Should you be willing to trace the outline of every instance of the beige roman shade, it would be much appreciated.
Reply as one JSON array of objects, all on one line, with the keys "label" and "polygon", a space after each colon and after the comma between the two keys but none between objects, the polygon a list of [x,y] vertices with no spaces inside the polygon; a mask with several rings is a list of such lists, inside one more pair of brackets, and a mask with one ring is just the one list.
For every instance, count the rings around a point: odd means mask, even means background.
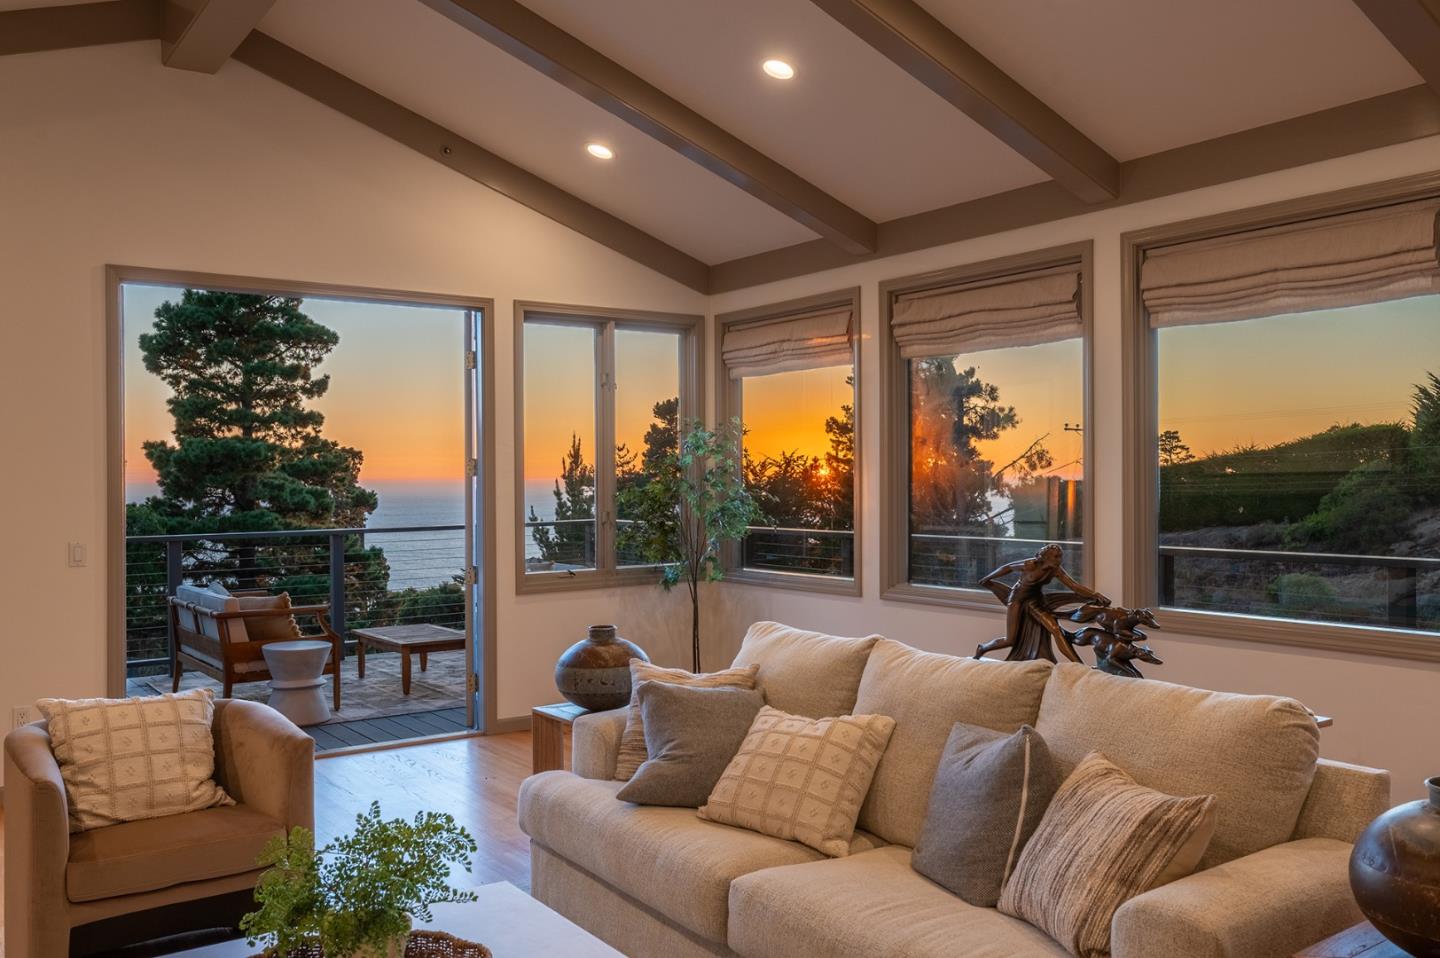
[{"label": "beige roman shade", "polygon": [[893,303],[891,325],[902,358],[910,359],[1054,342],[1084,335],[1080,306],[1080,271],[1073,265],[993,278],[942,288],[899,294]]},{"label": "beige roman shade", "polygon": [[832,308],[802,314],[733,325],[726,328],[722,342],[722,357],[731,379],[853,363],[852,337],[853,311],[848,304],[842,308]]},{"label": "beige roman shade", "polygon": [[1440,250],[1437,246],[1437,216],[1440,212],[1440,200],[1427,200],[1148,250],[1141,268],[1141,294],[1153,328],[1211,323],[1366,304],[1440,292]]}]

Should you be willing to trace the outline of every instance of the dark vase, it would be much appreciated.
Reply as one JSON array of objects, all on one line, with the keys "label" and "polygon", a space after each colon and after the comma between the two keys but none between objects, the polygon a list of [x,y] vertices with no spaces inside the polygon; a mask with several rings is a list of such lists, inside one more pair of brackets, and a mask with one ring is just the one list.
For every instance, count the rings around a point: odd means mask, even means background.
[{"label": "dark vase", "polygon": [[640,647],[618,636],[614,625],[595,625],[590,627],[587,638],[569,647],[558,660],[555,672],[556,687],[566,700],[590,711],[603,711],[622,707],[629,702],[631,693],[630,658],[636,658],[649,662],[648,656]]},{"label": "dark vase", "polygon": [[1429,799],[1400,805],[1382,814],[1364,830],[1354,846],[1349,869],[1351,887],[1362,912],[1385,937],[1415,958],[1440,958],[1440,776],[1428,779]]}]

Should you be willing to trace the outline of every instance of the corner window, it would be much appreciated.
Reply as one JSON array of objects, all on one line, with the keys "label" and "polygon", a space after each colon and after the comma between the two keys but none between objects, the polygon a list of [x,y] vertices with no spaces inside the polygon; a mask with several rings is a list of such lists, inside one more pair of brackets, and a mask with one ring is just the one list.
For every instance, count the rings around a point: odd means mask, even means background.
[{"label": "corner window", "polygon": [[1078,578],[1087,574],[1086,495],[1087,320],[1086,285],[1089,246],[885,284],[882,296],[889,317],[884,331],[890,407],[884,508],[889,518],[884,566],[888,597],[994,606],[993,600],[978,593],[980,577],[1006,563],[1031,556],[1049,542],[1063,546],[1065,566]]},{"label": "corner window", "polygon": [[701,317],[616,312],[521,304],[517,306],[521,359],[518,365],[521,402],[519,468],[520,527],[519,590],[598,586],[621,577],[650,582],[644,562],[621,549],[619,530],[631,521],[617,505],[626,486],[644,481],[646,470],[677,445],[679,424],[699,410],[696,349]]},{"label": "corner window", "polygon": [[1141,294],[1154,345],[1155,408],[1149,455],[1157,492],[1152,586],[1161,604],[1181,610],[1440,633],[1440,268],[1434,240],[1439,200],[1357,212],[1275,228],[1216,237],[1148,251],[1141,265]]},{"label": "corner window", "polygon": [[847,592],[857,592],[856,457],[856,391],[854,329],[859,308],[855,291],[845,291],[719,317],[717,323],[722,380],[720,418],[739,417],[744,430],[742,466],[746,484],[765,517],[725,558],[731,577],[747,581]]}]

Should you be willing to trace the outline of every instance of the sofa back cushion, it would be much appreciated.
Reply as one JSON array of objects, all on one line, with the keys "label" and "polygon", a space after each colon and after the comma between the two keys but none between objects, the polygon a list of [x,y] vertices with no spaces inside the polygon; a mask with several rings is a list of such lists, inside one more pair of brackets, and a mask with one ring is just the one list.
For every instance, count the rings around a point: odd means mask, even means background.
[{"label": "sofa back cushion", "polygon": [[1090,752],[1099,751],[1144,786],[1172,795],[1213,794],[1216,798],[1216,831],[1200,865],[1205,869],[1291,839],[1316,770],[1319,733],[1314,717],[1299,703],[1289,698],[1221,693],[1155,681],[1112,676],[1077,664],[1054,666],[1042,699],[1037,726],[1064,775],[1074,769]]},{"label": "sofa back cushion", "polygon": [[881,637],[846,638],[797,629],[776,622],[758,622],[751,626],[731,668],[758,666],[757,685],[764,693],[767,705],[784,712],[812,718],[823,718],[852,714],[860,681],[872,648]]},{"label": "sofa back cushion", "polygon": [[951,730],[957,722],[1009,733],[1036,722],[1051,664],[1045,661],[1015,662],[982,661],[918,650],[899,642],[882,638],[875,644],[861,678],[854,709],[857,713],[889,715],[897,722],[861,813],[857,826],[895,844],[914,846],[919,839],[935,774]]}]

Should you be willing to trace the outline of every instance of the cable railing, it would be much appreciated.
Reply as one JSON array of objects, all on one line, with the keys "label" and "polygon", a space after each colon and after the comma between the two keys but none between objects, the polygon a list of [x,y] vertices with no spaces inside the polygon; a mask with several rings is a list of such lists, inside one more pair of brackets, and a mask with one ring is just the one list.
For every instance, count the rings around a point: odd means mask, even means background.
[{"label": "cable railing", "polygon": [[125,605],[127,672],[133,676],[168,670],[173,645],[167,601],[182,584],[205,586],[217,580],[228,588],[290,593],[292,604],[329,603],[331,627],[350,643],[349,632],[356,628],[425,623],[464,628],[464,525],[420,525],[387,527],[310,529],[126,536],[126,588]]},{"label": "cable railing", "polygon": [[909,581],[915,584],[974,589],[984,575],[1005,564],[1034,556],[1042,546],[1053,543],[1063,547],[1065,566],[1074,574],[1079,575],[1084,568],[1084,543],[1079,540],[1060,538],[1045,539],[944,533],[912,533],[909,538]]},{"label": "cable railing", "polygon": [[741,545],[742,567],[750,570],[808,574],[847,578],[854,578],[854,530],[754,525],[748,527],[748,533]]}]

